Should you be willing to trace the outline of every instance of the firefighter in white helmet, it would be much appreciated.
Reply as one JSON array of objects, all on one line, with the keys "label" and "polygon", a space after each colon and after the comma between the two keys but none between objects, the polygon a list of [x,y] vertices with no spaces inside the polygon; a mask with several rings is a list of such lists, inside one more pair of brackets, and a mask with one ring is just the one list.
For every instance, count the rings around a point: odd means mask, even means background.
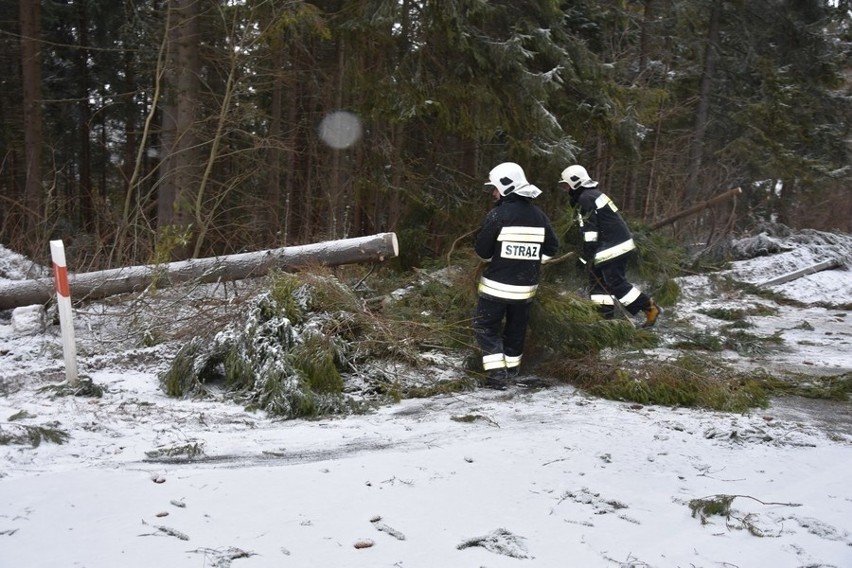
[{"label": "firefighter in white helmet", "polygon": [[654,326],[661,311],[655,300],[642,292],[627,280],[625,274],[629,257],[637,249],[630,231],[612,200],[598,188],[598,182],[592,180],[584,167],[580,165],[572,165],[563,170],[558,185],[569,193],[570,201],[576,212],[576,217],[583,241],[583,249],[581,260],[589,270],[590,299],[597,304],[601,314],[608,318],[613,317],[616,305],[620,305],[633,316],[642,310],[645,315],[644,327]]},{"label": "firefighter in white helmet", "polygon": [[478,299],[473,325],[475,335],[482,354],[482,365],[487,374],[486,388],[505,389],[511,379],[518,376],[532,301],[539,283],[541,264],[551,259],[558,250],[558,239],[546,214],[531,201],[542,193],[540,189],[528,182],[522,167],[515,163],[507,162],[492,168],[485,186],[491,190],[496,203],[487,215],[475,240],[475,251],[487,264],[478,282]]}]

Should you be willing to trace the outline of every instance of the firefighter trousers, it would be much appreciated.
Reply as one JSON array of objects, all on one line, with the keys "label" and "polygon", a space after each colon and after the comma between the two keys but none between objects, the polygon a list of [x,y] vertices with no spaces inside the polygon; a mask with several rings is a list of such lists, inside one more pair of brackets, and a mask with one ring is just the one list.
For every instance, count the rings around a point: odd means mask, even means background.
[{"label": "firefighter trousers", "polygon": [[473,323],[473,329],[477,342],[482,353],[483,367],[486,371],[501,368],[516,368],[520,366],[524,343],[532,305],[531,301],[516,303],[499,302],[479,296]]},{"label": "firefighter trousers", "polygon": [[625,275],[630,254],[625,254],[593,267],[590,271],[589,276],[590,295],[593,301],[599,304],[600,312],[606,317],[613,317],[614,301],[623,306],[632,316],[651,305],[650,297],[642,292],[627,280]]}]

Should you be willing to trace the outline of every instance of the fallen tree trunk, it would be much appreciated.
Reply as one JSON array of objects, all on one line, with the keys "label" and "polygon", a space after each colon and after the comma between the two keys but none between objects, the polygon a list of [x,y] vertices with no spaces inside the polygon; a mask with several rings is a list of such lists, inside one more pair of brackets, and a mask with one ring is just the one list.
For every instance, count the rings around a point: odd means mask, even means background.
[{"label": "fallen tree trunk", "polygon": [[808,275],[823,271],[842,267],[844,263],[837,259],[830,259],[783,275],[758,283],[757,286],[762,287],[768,287],[786,283]]},{"label": "fallen tree trunk", "polygon": [[[159,286],[168,286],[190,281],[204,283],[234,280],[261,276],[274,269],[290,269],[313,265],[334,266],[357,263],[382,261],[398,256],[398,241],[395,233],[384,233],[376,235],[218,257],[194,259],[159,265],[138,266],[68,275],[72,300],[91,300],[122,293],[142,291],[154,282]],[[48,302],[55,292],[53,278],[0,283],[0,310]]]},{"label": "fallen tree trunk", "polygon": [[742,193],[742,189],[738,187],[727,191],[711,199],[659,221],[654,223],[649,226],[649,230],[654,230],[672,223],[683,218],[694,215],[709,207],[735,197]]}]

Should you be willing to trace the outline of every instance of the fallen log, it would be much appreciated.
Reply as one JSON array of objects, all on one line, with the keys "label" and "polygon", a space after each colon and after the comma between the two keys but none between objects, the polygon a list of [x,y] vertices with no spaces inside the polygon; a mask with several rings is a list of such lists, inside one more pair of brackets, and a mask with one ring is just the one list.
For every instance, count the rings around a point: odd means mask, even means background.
[{"label": "fallen log", "polygon": [[741,188],[737,187],[708,200],[654,223],[649,226],[649,230],[654,230],[672,223],[683,218],[694,215],[709,207],[735,197],[742,193]]},{"label": "fallen log", "polygon": [[768,287],[786,283],[808,275],[823,271],[842,267],[844,263],[837,259],[830,259],[783,275],[758,283],[757,286],[762,287]]},{"label": "fallen log", "polygon": [[[274,269],[291,269],[313,265],[332,266],[381,261],[398,256],[398,241],[395,233],[384,233],[375,235],[217,257],[194,259],[157,265],[136,266],[68,275],[72,300],[94,300],[117,294],[142,291],[153,283],[164,287],[190,281],[205,283],[234,280],[262,276]],[[53,297],[55,291],[53,278],[0,282],[0,309],[45,303]]]}]

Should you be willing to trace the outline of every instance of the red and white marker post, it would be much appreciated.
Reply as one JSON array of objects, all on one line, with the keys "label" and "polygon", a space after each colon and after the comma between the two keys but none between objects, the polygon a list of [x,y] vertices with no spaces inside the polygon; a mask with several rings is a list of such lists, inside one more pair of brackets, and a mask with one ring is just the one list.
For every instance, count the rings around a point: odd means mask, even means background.
[{"label": "red and white marker post", "polygon": [[66,369],[66,379],[70,385],[77,385],[78,381],[75,336],[74,332],[72,306],[70,296],[70,289],[63,241],[59,240],[50,241],[51,254],[53,263],[55,287],[57,294],[57,304],[59,314],[64,357]]}]

